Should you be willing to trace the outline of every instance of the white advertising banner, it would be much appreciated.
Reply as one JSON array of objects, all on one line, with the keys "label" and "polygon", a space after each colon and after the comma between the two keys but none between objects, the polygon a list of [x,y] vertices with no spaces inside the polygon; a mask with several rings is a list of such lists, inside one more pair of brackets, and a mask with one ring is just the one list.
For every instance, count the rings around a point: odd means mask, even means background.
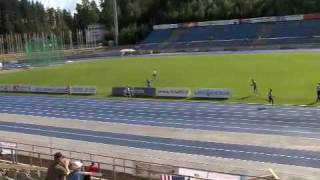
[{"label": "white advertising banner", "polygon": [[190,89],[184,88],[159,88],[161,89],[157,89],[156,94],[157,97],[176,97],[185,98],[189,97],[190,93],[191,93]]},{"label": "white advertising banner", "polygon": [[154,25],[153,28],[154,30],[165,29],[171,29],[178,28],[178,24],[165,24],[161,25]]},{"label": "white advertising banner", "polygon": [[11,84],[13,85],[7,84],[0,84],[0,92],[8,92],[27,93],[38,93],[57,94],[72,94],[87,95],[91,95],[96,94],[97,90],[96,87],[92,86],[35,86],[27,85]]},{"label": "white advertising banner", "polygon": [[272,22],[277,21],[277,17],[260,17],[258,18],[242,19],[241,20],[242,23],[253,23],[268,22]]},{"label": "white advertising banner", "polygon": [[0,142],[0,154],[4,155],[9,154],[15,154],[15,150],[12,150],[16,148],[17,148],[17,144],[13,143],[4,142]]},{"label": "white advertising banner", "polygon": [[231,19],[233,20],[228,20],[212,21],[200,22],[199,21],[198,26],[204,26],[219,25],[228,25],[235,24],[239,24],[239,20],[237,19]]},{"label": "white advertising banner", "polygon": [[[246,23],[252,23],[271,22],[282,21],[286,21],[303,20],[305,17],[305,15],[291,15],[287,16],[278,16],[260,17],[254,18],[236,19],[226,20],[210,21],[191,23],[186,23],[182,25],[180,23],[180,28],[181,26],[185,27],[190,27],[189,25],[186,26],[186,24],[195,24],[191,27],[202,26],[206,26],[225,25],[237,24]],[[154,30],[163,29],[168,29],[179,28],[179,24],[164,24],[162,25],[154,25]],[[312,14],[308,16],[310,16],[313,17]],[[316,18],[317,16],[314,15]]]},{"label": "white advertising banner", "polygon": [[9,85],[4,84],[0,85],[0,92],[13,92],[13,85]]},{"label": "white advertising banner", "polygon": [[231,93],[230,90],[226,89],[196,89],[194,95],[195,98],[204,98],[221,99],[228,99],[231,97]]},{"label": "white advertising banner", "polygon": [[184,168],[179,168],[177,174],[184,176],[188,176],[193,177],[195,178],[190,178],[190,180],[197,180],[201,179],[214,180],[241,180],[241,176],[230,175],[226,174],[218,173],[209,172],[197,170],[188,169]]},{"label": "white advertising banner", "polygon": [[276,20],[281,21],[288,21],[303,20],[304,19],[304,15],[292,15],[288,16],[282,16],[278,17],[278,19]]},{"label": "white advertising banner", "polygon": [[43,86],[32,86],[31,92],[38,93],[42,93],[59,94],[69,94],[69,90],[70,88],[66,86],[67,87],[61,86],[63,87],[51,87],[47,86],[49,87]]},{"label": "white advertising banner", "polygon": [[70,89],[70,94],[86,95],[91,95],[96,94],[96,87],[90,86],[84,87],[86,86],[72,86]]},{"label": "white advertising banner", "polygon": [[33,86],[27,85],[13,85],[13,92],[31,92],[32,88],[31,87]]}]

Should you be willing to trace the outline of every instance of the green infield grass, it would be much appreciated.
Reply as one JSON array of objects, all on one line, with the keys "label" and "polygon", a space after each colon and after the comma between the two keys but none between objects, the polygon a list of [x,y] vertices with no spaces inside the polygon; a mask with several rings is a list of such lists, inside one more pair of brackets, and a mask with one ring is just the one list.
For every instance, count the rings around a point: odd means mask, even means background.
[{"label": "green infield grass", "polygon": [[[250,102],[257,103],[266,103],[267,92],[269,88],[273,88],[276,104],[307,104],[312,105],[316,97],[316,86],[320,79],[320,53],[312,52],[301,52],[297,53],[261,54],[237,55],[223,55],[171,56],[123,58],[76,63],[42,68],[37,68],[19,72],[4,74],[0,74],[0,84],[12,83],[39,85],[92,85],[97,86],[98,90],[96,97],[106,97],[110,96],[112,86],[145,86],[145,81],[151,78],[153,69],[158,71],[158,78],[152,85],[156,87],[184,87],[193,89],[196,88],[229,88],[232,92],[232,98],[228,101],[244,103]],[[250,81],[253,77],[258,83],[259,96],[254,96],[251,90]]]}]

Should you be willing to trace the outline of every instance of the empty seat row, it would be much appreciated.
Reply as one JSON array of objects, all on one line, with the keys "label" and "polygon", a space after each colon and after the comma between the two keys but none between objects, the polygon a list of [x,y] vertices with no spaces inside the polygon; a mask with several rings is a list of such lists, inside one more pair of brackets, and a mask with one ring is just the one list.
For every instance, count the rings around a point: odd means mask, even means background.
[{"label": "empty seat row", "polygon": [[303,38],[309,39],[311,38],[320,36],[320,20],[313,20],[287,21],[277,22],[255,23],[238,24],[226,25],[194,27],[171,29],[164,29],[154,30],[140,45],[140,49],[155,49],[172,45],[171,47],[178,47],[185,46],[189,43],[199,42],[199,45],[204,45],[204,43],[208,41],[212,44],[226,45],[226,46],[243,44],[243,42],[248,43],[248,41],[255,42],[255,40],[261,40],[261,42],[270,43],[293,43],[309,42],[309,40],[303,40]]}]

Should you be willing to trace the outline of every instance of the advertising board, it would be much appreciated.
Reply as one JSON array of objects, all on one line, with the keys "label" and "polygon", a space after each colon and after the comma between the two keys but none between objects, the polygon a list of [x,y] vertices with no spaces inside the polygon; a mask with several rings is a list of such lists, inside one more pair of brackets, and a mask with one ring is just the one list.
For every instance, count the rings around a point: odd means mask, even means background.
[{"label": "advertising board", "polygon": [[194,97],[197,98],[204,98],[221,99],[229,99],[231,97],[231,93],[230,90],[226,89],[196,89],[194,93]]},{"label": "advertising board", "polygon": [[161,88],[156,90],[156,96],[159,97],[170,97],[185,98],[189,97],[190,93],[191,93],[190,89],[184,88]]}]

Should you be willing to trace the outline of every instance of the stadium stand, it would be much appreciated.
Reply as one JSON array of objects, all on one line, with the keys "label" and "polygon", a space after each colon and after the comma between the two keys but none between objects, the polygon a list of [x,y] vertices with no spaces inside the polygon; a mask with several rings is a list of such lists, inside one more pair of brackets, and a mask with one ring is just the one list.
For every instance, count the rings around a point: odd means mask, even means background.
[{"label": "stadium stand", "polygon": [[[15,148],[6,146],[4,149],[15,154],[7,154],[0,155],[0,180],[44,180],[47,175],[47,168],[52,164],[53,152],[63,152],[67,158],[73,161],[80,161],[85,165],[84,169],[95,160],[95,162],[98,166],[98,172],[90,178],[93,180],[145,180],[149,179],[160,180],[163,175],[171,177],[185,177],[182,179],[193,179],[194,177],[187,174],[178,174],[179,169],[184,169],[184,171],[200,171],[206,174],[205,176],[209,176],[210,173],[215,174],[215,177],[225,175],[235,177],[246,177],[250,180],[272,180],[273,178],[262,176],[258,176],[248,177],[247,175],[235,174],[227,174],[220,172],[210,172],[204,169],[190,169],[186,167],[180,167],[174,166],[164,163],[159,164],[154,162],[137,161],[135,158],[131,159],[125,159],[117,157],[107,156],[64,149],[58,149],[50,147],[31,144],[2,141],[8,144],[15,144]],[[269,174],[267,170],[258,170],[260,174]],[[198,180],[204,180],[208,178],[197,177]]]},{"label": "stadium stand", "polygon": [[150,36],[143,42],[147,44],[152,43],[161,43],[165,41],[170,38],[170,37],[173,32],[173,30],[171,29],[163,29],[159,30],[151,32]]},{"label": "stadium stand", "polygon": [[36,167],[32,167],[27,165],[23,165],[11,164],[7,162],[1,161],[0,164],[0,180],[40,180],[45,179],[46,174],[46,170],[44,168]]},{"label": "stadium stand", "polygon": [[259,46],[262,45],[290,45],[313,44],[318,44],[320,41],[320,14],[307,15],[298,15],[278,17],[267,17],[248,19],[239,19],[223,21],[216,21],[192,23],[165,25],[156,25],[150,35],[141,43],[137,47],[138,49],[143,50],[187,49],[225,47]]}]

